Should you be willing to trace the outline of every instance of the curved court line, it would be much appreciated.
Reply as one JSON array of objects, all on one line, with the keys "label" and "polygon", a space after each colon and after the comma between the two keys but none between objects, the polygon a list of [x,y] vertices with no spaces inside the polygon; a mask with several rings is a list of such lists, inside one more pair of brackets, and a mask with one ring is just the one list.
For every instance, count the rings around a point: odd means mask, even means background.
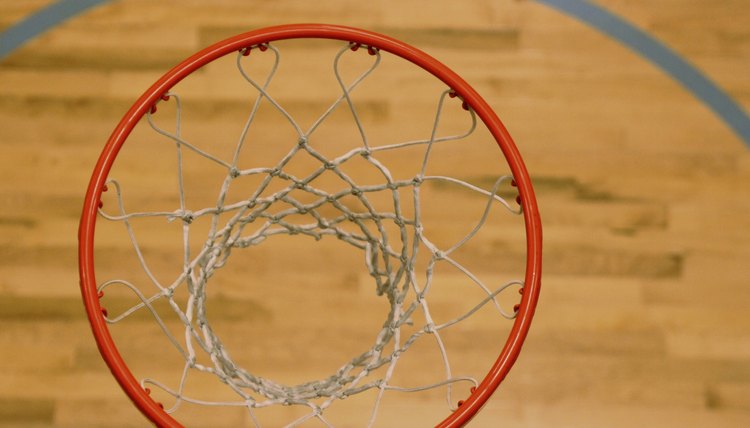
[{"label": "curved court line", "polygon": [[109,0],[60,0],[37,12],[0,33],[0,61],[16,49],[31,39],[52,28],[70,18],[92,7],[108,2]]},{"label": "curved court line", "polygon": [[[750,118],[734,100],[693,66],[659,41],[621,18],[594,4],[584,0],[535,0],[573,17],[595,28],[620,42],[656,65],[677,81],[704,103],[738,135],[750,149]],[[0,60],[29,40],[72,17],[88,9],[112,0],[60,0],[43,9],[1,33],[0,34]]]},{"label": "curved court line", "polygon": [[655,64],[680,83],[710,108],[743,140],[750,149],[750,118],[734,100],[693,66],[669,48],[645,32],[637,28],[623,19],[592,3],[582,0],[535,0],[563,12],[588,24],[625,45]]}]

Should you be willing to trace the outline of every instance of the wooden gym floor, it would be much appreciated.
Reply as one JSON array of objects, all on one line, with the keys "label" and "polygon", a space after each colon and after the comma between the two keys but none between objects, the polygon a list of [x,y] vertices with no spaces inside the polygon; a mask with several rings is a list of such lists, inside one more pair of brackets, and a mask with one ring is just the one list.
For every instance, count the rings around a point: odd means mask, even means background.
[{"label": "wooden gym floor", "polygon": [[[545,240],[543,290],[529,339],[513,371],[472,427],[750,427],[750,153],[747,146],[701,102],[646,60],[597,31],[538,2],[513,0],[415,1],[176,1],[118,0],[93,9],[45,33],[0,62],[0,329],[0,427],[136,427],[149,425],[118,387],[99,356],[79,298],[75,237],[85,188],[104,141],[127,108],[154,80],[187,55],[229,35],[268,25],[293,22],[329,22],[362,27],[391,34],[436,56],[467,79],[491,104],[514,136],[533,178],[543,218]],[[750,109],[750,0],[691,1],[599,0],[600,4],[663,41],[723,88],[746,112]],[[332,308],[349,307],[348,292],[306,296],[304,301],[288,308],[280,324],[299,325]],[[269,358],[292,362],[291,371],[314,370],[308,363],[293,366],[303,353],[313,361],[324,361],[328,350],[309,340],[308,333],[272,342],[289,349],[268,350]],[[48,5],[49,0],[0,1],[0,31]],[[431,409],[401,402],[401,415],[381,426],[416,426],[429,419]],[[235,103],[237,96],[218,87],[202,93],[220,119],[222,103]],[[396,116],[386,94],[369,94],[373,115]],[[251,319],[247,328],[256,335],[279,328],[274,321]],[[470,348],[487,348],[481,332],[467,332],[463,343]],[[195,419],[193,426],[236,426],[236,419]],[[456,174],[471,174],[478,165],[471,162],[455,162]],[[436,227],[448,230],[456,220],[445,214]],[[308,99],[294,88],[287,90],[303,107]],[[344,310],[339,326],[355,318]],[[315,279],[315,258],[307,262]]]}]

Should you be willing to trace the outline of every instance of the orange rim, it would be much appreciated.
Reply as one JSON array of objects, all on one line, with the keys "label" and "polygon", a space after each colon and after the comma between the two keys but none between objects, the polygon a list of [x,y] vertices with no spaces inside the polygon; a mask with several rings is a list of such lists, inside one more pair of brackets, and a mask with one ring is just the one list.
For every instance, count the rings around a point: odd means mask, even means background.
[{"label": "orange rim", "polygon": [[79,269],[81,290],[89,321],[102,357],[121,386],[138,408],[153,422],[161,427],[182,427],[180,423],[165,412],[160,404],[154,401],[133,375],[122,358],[111,336],[103,315],[95,277],[94,254],[94,239],[98,208],[109,172],[122,146],[137,123],[169,89],[196,70],[225,55],[250,47],[279,40],[307,38],[335,39],[374,47],[402,58],[422,68],[442,81],[470,106],[494,137],[505,157],[517,185],[525,223],[527,260],[523,292],[517,315],[508,338],[498,357],[478,387],[458,408],[436,426],[441,427],[459,427],[467,423],[482,407],[504,379],[517,359],[528,332],[538,300],[541,282],[542,238],[541,220],[531,181],[520,154],[508,131],[492,109],[473,88],[454,72],[427,54],[402,42],[383,35],[355,28],[323,24],[297,24],[271,27],[248,32],[217,43],[193,55],[169,71],[148,89],[127,112],[111,135],[96,165],[87,190],[79,228]]}]

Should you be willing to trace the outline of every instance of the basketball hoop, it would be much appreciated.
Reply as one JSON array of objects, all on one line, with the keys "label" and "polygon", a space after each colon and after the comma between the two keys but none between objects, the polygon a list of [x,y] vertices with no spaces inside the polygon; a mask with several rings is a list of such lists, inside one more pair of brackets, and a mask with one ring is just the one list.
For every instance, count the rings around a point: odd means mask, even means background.
[{"label": "basketball hoop", "polygon": [[[102,357],[125,392],[152,422],[165,428],[191,424],[180,418],[181,405],[205,408],[242,408],[251,426],[263,426],[259,412],[278,405],[302,409],[291,417],[286,426],[302,426],[307,420],[334,426],[329,414],[342,400],[369,393],[371,410],[361,425],[374,426],[386,396],[403,392],[415,393],[439,391],[446,394],[447,405],[439,427],[457,427],[466,424],[488,400],[516,361],[528,331],[538,299],[541,270],[541,224],[530,178],[510,135],[488,104],[458,75],[424,52],[384,35],[342,26],[308,24],[271,27],[235,36],[198,52],[165,74],[138,99],[115,128],[98,161],[88,188],[79,230],[79,267],[84,304]],[[242,252],[289,238],[307,242],[331,242],[344,246],[362,263],[365,277],[374,282],[374,293],[386,303],[387,315],[370,348],[354,356],[325,378],[289,385],[261,376],[240,364],[211,323],[208,306],[221,273]],[[440,85],[428,131],[420,138],[373,137],[355,96],[376,74],[381,61],[405,63]],[[189,99],[180,89],[217,62],[230,60],[237,66],[233,77],[254,99],[247,102],[249,113],[231,150],[223,153],[186,135]],[[332,42],[333,80],[339,92],[306,127],[274,92],[273,81],[285,64],[281,59],[286,43],[314,40]],[[519,275],[490,284],[457,255],[482,235],[482,228],[500,212],[518,217],[523,244]],[[507,338],[499,354],[478,377],[454,373],[445,336],[482,312],[493,312],[509,324]],[[478,127],[501,150],[508,172],[481,183],[430,171],[435,152],[475,137]],[[180,364],[172,381],[136,372],[111,330],[147,319],[167,339],[168,349],[152,352],[173,354]],[[477,206],[460,238],[441,243],[425,221],[423,195],[441,187],[452,189]],[[295,139],[275,159],[265,158],[252,165],[245,163],[252,132],[265,107]],[[396,381],[400,360],[427,339],[434,344],[440,379],[413,385],[401,385]],[[126,184],[113,169],[124,147],[137,144],[146,137],[168,143],[173,157],[141,155],[138,161],[153,168]],[[480,297],[458,313],[442,319],[430,302],[446,269]],[[143,242],[152,233],[140,233],[140,221],[180,230],[174,258],[163,263],[176,269],[173,276],[159,272]],[[132,252],[133,266],[117,271],[118,258],[108,260],[106,270],[94,258],[103,245],[94,231],[104,223],[119,228]],[[332,154],[320,132],[339,111],[344,111],[358,143]],[[210,187],[207,172],[193,173],[188,159],[216,173],[214,202],[199,205],[188,189],[196,183]],[[161,205],[158,209],[145,200],[164,170],[176,175],[175,197],[154,196]],[[198,397],[187,391],[194,378],[204,376],[225,388],[222,398]],[[115,312],[105,302],[109,294],[123,291],[134,300]],[[255,78],[248,65],[262,54],[269,65],[262,80]],[[440,132],[451,109],[463,129],[446,135]],[[519,290],[511,309],[499,302],[506,289]],[[415,171],[397,172],[395,167],[416,154]],[[368,59],[352,77],[343,63]],[[171,400],[170,404],[153,397],[156,393]],[[454,389],[466,384],[466,396]],[[171,115],[176,119],[168,126],[165,118]],[[289,48],[290,56],[301,50]]]}]

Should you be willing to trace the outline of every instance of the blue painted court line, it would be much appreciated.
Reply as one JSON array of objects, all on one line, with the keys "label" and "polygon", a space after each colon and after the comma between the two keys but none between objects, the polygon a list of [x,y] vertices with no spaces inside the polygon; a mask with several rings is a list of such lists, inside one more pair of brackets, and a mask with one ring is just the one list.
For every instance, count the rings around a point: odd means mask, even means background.
[{"label": "blue painted court line", "polygon": [[51,28],[80,13],[92,7],[108,2],[109,0],[60,0],[41,10],[7,29],[0,34],[0,60],[4,59],[8,55],[26,42]]},{"label": "blue painted court line", "polygon": [[645,32],[637,28],[623,19],[590,2],[582,0],[535,0],[541,3],[548,5],[588,24],[625,45],[655,64],[679,82],[696,97],[712,109],[745,143],[750,149],[750,118],[734,100],[693,66],[669,48]]}]

